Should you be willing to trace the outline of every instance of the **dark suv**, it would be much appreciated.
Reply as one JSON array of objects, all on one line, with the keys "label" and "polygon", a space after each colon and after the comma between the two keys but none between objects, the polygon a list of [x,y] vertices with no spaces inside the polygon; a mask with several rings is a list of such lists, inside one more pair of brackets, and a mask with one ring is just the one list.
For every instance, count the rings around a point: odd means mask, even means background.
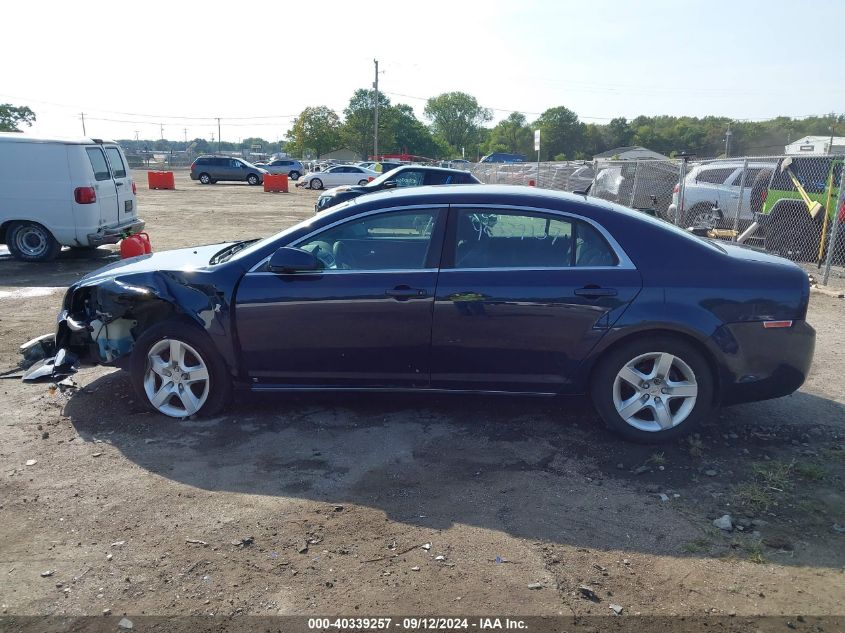
[{"label": "dark suv", "polygon": [[481,184],[477,178],[467,171],[444,168],[415,165],[405,165],[384,173],[365,185],[350,186],[340,186],[328,190],[321,195],[315,205],[315,214],[331,207],[366,194],[392,188],[431,185],[460,184]]},{"label": "dark suv", "polygon": [[263,182],[263,178],[267,171],[242,159],[222,156],[200,156],[191,164],[190,178],[204,184],[213,184],[219,181],[244,181],[252,185],[257,185]]}]

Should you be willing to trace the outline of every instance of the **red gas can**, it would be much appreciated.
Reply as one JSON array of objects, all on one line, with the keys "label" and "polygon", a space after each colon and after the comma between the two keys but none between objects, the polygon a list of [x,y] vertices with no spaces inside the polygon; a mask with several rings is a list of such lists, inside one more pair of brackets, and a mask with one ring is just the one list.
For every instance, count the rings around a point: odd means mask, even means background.
[{"label": "red gas can", "polygon": [[121,258],[123,259],[151,253],[151,244],[147,233],[139,233],[125,237],[120,243],[120,248]]}]

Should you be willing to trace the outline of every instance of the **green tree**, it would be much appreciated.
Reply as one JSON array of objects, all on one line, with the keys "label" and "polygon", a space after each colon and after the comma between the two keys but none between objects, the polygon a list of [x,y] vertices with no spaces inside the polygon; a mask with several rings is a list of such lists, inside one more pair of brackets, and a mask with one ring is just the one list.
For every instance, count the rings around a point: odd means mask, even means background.
[{"label": "green tree", "polygon": [[424,111],[425,116],[431,121],[434,133],[439,136],[451,147],[452,151],[459,155],[463,146],[469,155],[471,148],[476,146],[479,140],[479,131],[482,125],[492,119],[492,114],[490,110],[480,106],[474,96],[461,92],[449,92],[428,99]]},{"label": "green tree", "polygon": [[422,122],[417,119],[411,106],[404,104],[398,104],[385,110],[384,116],[385,126],[392,134],[393,142],[390,153],[406,152],[415,155],[431,158],[439,158],[444,155],[442,147],[437,143],[430,130]]},{"label": "green tree", "polygon": [[533,127],[541,129],[541,157],[551,157],[561,154],[574,157],[579,151],[582,138],[582,125],[574,112],[563,106],[546,109],[535,123]]},{"label": "green tree", "polygon": [[326,106],[317,106],[315,107],[306,107],[294,121],[291,129],[288,133],[288,137],[292,140],[295,147],[301,154],[312,149],[317,157],[339,147],[341,143],[341,123],[336,113]]},{"label": "green tree", "polygon": [[19,127],[20,123],[30,127],[36,119],[35,113],[28,106],[13,106],[10,104],[0,104],[0,131],[11,132],[17,132],[21,131]]},{"label": "green tree", "polygon": [[531,130],[527,125],[526,117],[521,113],[515,112],[510,114],[507,118],[500,122],[491,130],[490,139],[487,145],[487,153],[498,152],[503,152],[529,155],[533,148],[533,135]]},{"label": "green tree", "polygon": [[[345,118],[342,129],[342,137],[345,144],[351,149],[363,157],[370,155],[373,149],[374,137],[375,97],[375,90],[358,89],[353,94],[343,113]],[[392,148],[394,141],[390,113],[390,100],[381,92],[378,99],[379,107],[379,151],[383,153],[386,148]]]},{"label": "green tree", "polygon": [[606,143],[612,148],[630,146],[634,136],[634,132],[625,117],[613,118],[606,127]]}]

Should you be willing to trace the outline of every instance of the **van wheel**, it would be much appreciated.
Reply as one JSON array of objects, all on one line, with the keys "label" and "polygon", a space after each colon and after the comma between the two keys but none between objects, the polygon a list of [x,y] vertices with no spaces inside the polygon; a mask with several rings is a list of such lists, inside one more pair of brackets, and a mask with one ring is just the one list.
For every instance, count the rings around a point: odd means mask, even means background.
[{"label": "van wheel", "polygon": [[259,180],[258,176],[254,174],[250,174],[247,178],[247,181],[249,185],[253,185],[254,186],[258,184]]},{"label": "van wheel", "polygon": [[591,389],[593,402],[599,414],[609,428],[629,440],[648,443],[665,441],[688,433],[710,414],[713,408],[714,380],[711,369],[702,354],[686,341],[671,336],[659,335],[645,335],[610,351],[600,362],[593,373]]},{"label": "van wheel", "polygon": [[199,179],[200,183],[205,185],[213,183],[212,182],[212,180],[209,174],[205,173],[201,173],[203,174],[200,174]]},{"label": "van wheel", "polygon": [[42,262],[54,259],[61,250],[61,246],[49,231],[41,225],[33,222],[14,222],[7,229],[6,242],[10,252],[15,258],[25,261],[34,262]]}]

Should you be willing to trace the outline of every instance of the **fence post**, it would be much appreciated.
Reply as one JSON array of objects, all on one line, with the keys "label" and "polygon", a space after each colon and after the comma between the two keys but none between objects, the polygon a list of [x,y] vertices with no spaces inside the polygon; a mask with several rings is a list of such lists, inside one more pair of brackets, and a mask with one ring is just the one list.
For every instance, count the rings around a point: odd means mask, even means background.
[{"label": "fence post", "polygon": [[639,167],[640,161],[636,161],[631,193],[629,204],[629,208],[635,208],[634,203],[635,205],[636,190],[638,185],[639,173],[640,171]]},{"label": "fence post", "polygon": [[679,162],[679,182],[678,203],[676,207],[674,222],[676,226],[681,226],[681,219],[684,211],[685,181],[686,171],[685,167],[686,163],[686,159],[681,159]]},{"label": "fence post", "polygon": [[595,196],[598,172],[598,161],[593,159],[592,163],[593,167],[594,175],[589,191],[589,196]]},{"label": "fence post", "polygon": [[748,158],[746,157],[743,163],[743,168],[741,174],[741,178],[739,191],[739,195],[737,203],[733,229],[735,233],[732,239],[735,241],[737,236],[739,220],[745,187],[745,183],[748,166]]},{"label": "fence post", "polygon": [[[840,224],[839,219],[839,211],[845,203],[845,169],[842,169],[839,186],[839,192],[836,205],[833,210],[833,227],[830,234],[823,278],[823,285],[828,285],[830,270],[833,258],[834,251],[836,250],[836,242]],[[825,210],[827,214],[831,210]]]}]

